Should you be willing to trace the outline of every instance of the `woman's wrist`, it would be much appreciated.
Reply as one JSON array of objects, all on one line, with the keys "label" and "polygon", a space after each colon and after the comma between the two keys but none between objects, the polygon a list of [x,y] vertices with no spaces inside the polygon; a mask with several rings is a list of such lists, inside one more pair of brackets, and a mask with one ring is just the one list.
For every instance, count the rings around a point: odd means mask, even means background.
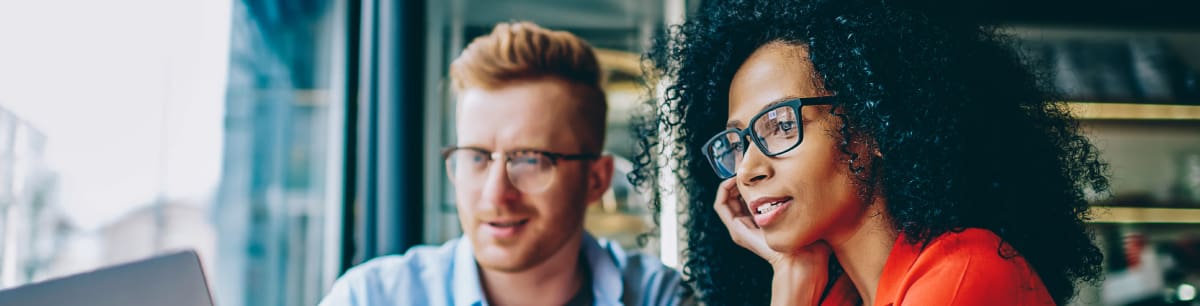
[{"label": "woman's wrist", "polygon": [[803,264],[787,260],[781,260],[772,264],[773,272],[772,289],[772,305],[818,305],[822,292],[828,281],[828,269],[826,265]]}]

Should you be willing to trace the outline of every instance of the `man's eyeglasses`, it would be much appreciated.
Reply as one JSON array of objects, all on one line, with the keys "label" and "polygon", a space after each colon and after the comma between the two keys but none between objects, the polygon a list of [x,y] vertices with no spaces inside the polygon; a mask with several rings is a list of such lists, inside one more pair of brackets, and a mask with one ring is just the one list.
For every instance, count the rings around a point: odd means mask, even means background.
[{"label": "man's eyeglasses", "polygon": [[480,184],[485,180],[492,161],[501,159],[505,161],[508,180],[520,191],[526,193],[538,193],[544,191],[551,183],[555,177],[554,172],[559,161],[594,160],[599,158],[599,154],[566,154],[534,150],[522,150],[506,152],[491,152],[480,148],[470,147],[451,147],[445,149],[442,153],[450,180],[457,185],[473,185]]},{"label": "man's eyeglasses", "polygon": [[719,133],[706,142],[702,149],[703,154],[721,179],[727,179],[735,176],[739,165],[749,145],[747,139],[754,143],[765,156],[772,157],[786,153],[799,145],[803,137],[801,122],[801,107],[807,105],[828,105],[832,103],[832,97],[822,97],[793,99],[774,105],[756,115],[749,121],[747,130],[731,128]]}]

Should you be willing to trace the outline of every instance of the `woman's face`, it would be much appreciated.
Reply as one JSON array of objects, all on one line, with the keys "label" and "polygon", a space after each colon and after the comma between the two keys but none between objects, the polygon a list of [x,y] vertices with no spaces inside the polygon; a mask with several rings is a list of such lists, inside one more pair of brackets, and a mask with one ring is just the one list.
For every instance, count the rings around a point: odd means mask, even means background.
[{"label": "woman's face", "polygon": [[[767,157],[754,143],[747,146],[746,152],[736,166],[736,178],[738,190],[756,224],[762,228],[768,245],[778,252],[789,252],[822,240],[834,245],[853,235],[865,219],[867,208],[857,195],[857,188],[839,145],[841,139],[836,132],[842,122],[829,113],[830,105],[801,106],[800,118],[797,123],[802,130],[802,141],[791,150],[773,157]],[[772,43],[759,48],[740,66],[730,84],[728,126],[745,130],[749,121],[775,104],[792,99],[829,96],[814,71],[805,47],[778,43]]]}]

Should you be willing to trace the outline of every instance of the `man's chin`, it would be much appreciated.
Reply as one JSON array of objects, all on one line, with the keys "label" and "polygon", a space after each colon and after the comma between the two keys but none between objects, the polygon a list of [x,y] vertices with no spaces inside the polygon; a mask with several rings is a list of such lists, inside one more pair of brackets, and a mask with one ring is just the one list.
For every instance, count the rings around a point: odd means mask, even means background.
[{"label": "man's chin", "polygon": [[531,252],[524,251],[519,245],[509,245],[501,244],[487,243],[479,247],[477,244],[475,251],[475,258],[480,267],[491,271],[514,272],[522,271],[534,265],[535,261],[530,259],[532,256]]},{"label": "man's chin", "polygon": [[511,273],[524,271],[527,270],[536,264],[536,261],[528,260],[514,256],[506,256],[502,257],[482,255],[482,256],[477,255],[476,260],[481,269],[492,271]]},{"label": "man's chin", "polygon": [[478,261],[480,268],[484,270],[496,272],[509,273],[515,273],[525,271],[532,265],[522,265],[517,262],[513,261],[489,262],[491,261]]}]

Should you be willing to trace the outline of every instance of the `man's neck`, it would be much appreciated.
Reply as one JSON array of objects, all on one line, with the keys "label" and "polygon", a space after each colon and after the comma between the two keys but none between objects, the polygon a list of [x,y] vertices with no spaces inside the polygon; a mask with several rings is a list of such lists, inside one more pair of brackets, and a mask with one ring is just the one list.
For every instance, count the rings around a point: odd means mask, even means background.
[{"label": "man's neck", "polygon": [[481,267],[480,271],[483,290],[490,305],[502,306],[511,305],[561,305],[570,300],[582,287],[584,274],[580,262],[581,258],[582,234],[565,243],[559,250],[546,260],[524,271],[514,272],[492,271]]}]

